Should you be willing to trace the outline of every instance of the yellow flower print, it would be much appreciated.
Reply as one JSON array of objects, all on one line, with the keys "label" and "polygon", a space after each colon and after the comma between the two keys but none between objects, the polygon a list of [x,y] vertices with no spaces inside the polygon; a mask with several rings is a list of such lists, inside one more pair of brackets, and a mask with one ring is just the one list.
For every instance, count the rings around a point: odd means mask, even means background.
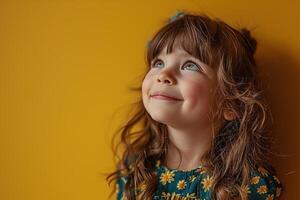
[{"label": "yellow flower print", "polygon": [[186,186],[186,182],[184,180],[180,180],[177,185],[177,189],[179,190],[183,190]]},{"label": "yellow flower print", "polygon": [[274,180],[279,184],[280,184],[280,180],[278,178],[278,176],[277,178],[274,174],[273,176]]},{"label": "yellow flower print", "polygon": [[207,168],[202,166],[203,167],[201,167],[195,171],[201,174],[203,174],[207,172]]},{"label": "yellow flower print", "polygon": [[171,195],[169,192],[162,192],[162,197],[165,199],[169,199]]},{"label": "yellow flower print", "polygon": [[268,175],[268,171],[264,168],[260,166],[258,169],[258,170],[263,176],[267,176]]},{"label": "yellow flower print", "polygon": [[252,180],[250,181],[252,185],[253,184],[257,184],[259,182],[260,178],[260,176],[256,176],[250,179]]},{"label": "yellow flower print", "polygon": [[206,191],[210,189],[212,185],[212,177],[208,176],[205,178],[204,179],[201,183],[203,184],[203,187],[205,191]]},{"label": "yellow flower print", "polygon": [[277,187],[276,190],[276,197],[279,197],[281,193],[281,189],[283,188]]},{"label": "yellow flower print", "polygon": [[192,194],[188,193],[187,194],[186,199],[190,200],[191,199],[196,199],[197,198],[195,193],[190,193]]},{"label": "yellow flower print", "polygon": [[266,199],[267,200],[274,200],[274,196],[270,194],[269,194]]},{"label": "yellow flower print", "polygon": [[166,185],[166,183],[172,183],[170,182],[174,181],[174,177],[175,175],[173,171],[166,171],[166,172],[161,174],[160,178],[160,182],[164,185]]},{"label": "yellow flower print", "polygon": [[189,178],[189,181],[192,182],[196,179],[196,176],[195,175],[191,175]]},{"label": "yellow flower print", "polygon": [[171,196],[170,200],[179,200],[180,196],[180,195],[175,193],[174,191]]},{"label": "yellow flower print", "polygon": [[267,188],[266,185],[264,185],[260,186],[258,189],[257,187],[257,191],[259,194],[263,194],[267,192]]},{"label": "yellow flower print", "polygon": [[246,198],[247,196],[248,198],[248,194],[251,193],[250,189],[248,185],[243,185],[242,187],[241,185],[242,192]]}]

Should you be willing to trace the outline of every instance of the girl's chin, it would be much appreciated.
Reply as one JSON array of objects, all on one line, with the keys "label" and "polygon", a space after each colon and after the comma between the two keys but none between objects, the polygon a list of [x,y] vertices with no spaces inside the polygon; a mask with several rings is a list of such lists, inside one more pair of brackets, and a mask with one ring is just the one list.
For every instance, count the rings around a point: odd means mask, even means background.
[{"label": "girl's chin", "polygon": [[171,124],[175,122],[175,120],[179,119],[178,118],[178,115],[177,117],[173,115],[169,115],[157,113],[154,114],[153,112],[152,114],[150,114],[152,118],[152,119],[156,121],[167,125],[167,124]]}]

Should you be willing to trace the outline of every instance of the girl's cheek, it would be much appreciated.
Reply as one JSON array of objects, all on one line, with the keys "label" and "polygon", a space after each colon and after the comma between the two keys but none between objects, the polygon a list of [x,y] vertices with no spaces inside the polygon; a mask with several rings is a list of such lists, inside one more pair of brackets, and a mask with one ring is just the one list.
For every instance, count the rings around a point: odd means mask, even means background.
[{"label": "girl's cheek", "polygon": [[150,71],[146,74],[146,75],[143,81],[143,83],[144,81],[146,85],[150,85],[153,81],[155,77],[155,73],[154,73]]},{"label": "girl's cheek", "polygon": [[185,92],[186,98],[195,103],[199,102],[200,101],[204,102],[208,99],[210,98],[210,92],[209,94],[210,89],[209,85],[205,84],[191,84],[186,88]]},{"label": "girl's cheek", "polygon": [[150,80],[149,74],[147,74],[144,79],[142,83],[142,89],[143,93],[148,93],[150,88],[151,82],[151,78]]},{"label": "girl's cheek", "polygon": [[198,87],[192,86],[188,88],[187,89],[185,93],[186,97],[186,99],[189,99],[191,101],[196,101],[200,93],[202,93],[201,89],[202,91],[201,87]]}]

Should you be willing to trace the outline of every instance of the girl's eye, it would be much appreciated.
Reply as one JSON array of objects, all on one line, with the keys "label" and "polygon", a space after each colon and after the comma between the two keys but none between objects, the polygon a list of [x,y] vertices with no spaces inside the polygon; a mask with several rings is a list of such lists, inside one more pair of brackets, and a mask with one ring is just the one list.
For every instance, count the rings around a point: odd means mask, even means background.
[{"label": "girl's eye", "polygon": [[[196,64],[194,62],[188,61],[183,65],[182,69],[187,68],[189,69],[187,70],[197,71],[201,71],[200,67]],[[158,65],[162,65],[165,64],[161,61],[163,60],[158,59],[154,61],[152,65],[152,67],[160,67],[158,68],[163,67]]]},{"label": "girl's eye", "polygon": [[157,63],[162,64],[163,62],[159,59],[158,59],[154,61],[152,65],[154,67],[158,66],[157,65]]},{"label": "girl's eye", "polygon": [[190,61],[187,62],[187,63],[183,65],[182,69],[184,69],[186,66],[189,70],[190,69],[193,71],[200,71],[200,69],[198,65]]}]

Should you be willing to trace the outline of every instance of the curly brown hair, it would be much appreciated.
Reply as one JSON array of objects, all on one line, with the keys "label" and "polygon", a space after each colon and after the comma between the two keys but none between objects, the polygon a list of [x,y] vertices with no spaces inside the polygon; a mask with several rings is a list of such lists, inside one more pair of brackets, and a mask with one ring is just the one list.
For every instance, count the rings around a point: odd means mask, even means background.
[{"label": "curly brown hair", "polygon": [[[203,157],[202,161],[213,174],[212,199],[224,200],[236,197],[243,200],[247,198],[241,187],[248,185],[250,178],[250,172],[259,166],[263,166],[271,172],[276,173],[275,169],[269,164],[272,152],[273,140],[270,133],[271,129],[272,116],[265,99],[261,83],[258,77],[254,55],[257,45],[256,40],[250,35],[250,31],[245,28],[234,28],[217,18],[213,19],[205,14],[188,12],[184,11],[185,14],[165,24],[153,37],[149,42],[146,53],[146,60],[148,68],[145,75],[150,68],[152,60],[167,46],[167,52],[172,52],[175,41],[179,43],[184,50],[212,68],[216,74],[218,84],[215,93],[214,111],[211,113],[213,136],[211,147]],[[120,140],[115,146],[113,143],[113,151],[118,159],[117,169],[105,178],[110,184],[118,178],[126,176],[128,180],[125,185],[124,196],[128,200],[137,199],[151,200],[157,185],[154,171],[156,158],[164,158],[168,149],[168,133],[166,125],[153,120],[146,110],[141,99],[134,104],[132,117],[114,134],[113,141],[119,136]],[[228,133],[219,131],[229,122],[223,119],[224,110],[230,110],[234,113],[239,124],[238,131],[232,135]],[[147,183],[144,190],[138,194],[131,189],[138,187],[143,182]],[[141,93],[141,86],[132,89]],[[115,186],[110,196],[115,192]]]}]

